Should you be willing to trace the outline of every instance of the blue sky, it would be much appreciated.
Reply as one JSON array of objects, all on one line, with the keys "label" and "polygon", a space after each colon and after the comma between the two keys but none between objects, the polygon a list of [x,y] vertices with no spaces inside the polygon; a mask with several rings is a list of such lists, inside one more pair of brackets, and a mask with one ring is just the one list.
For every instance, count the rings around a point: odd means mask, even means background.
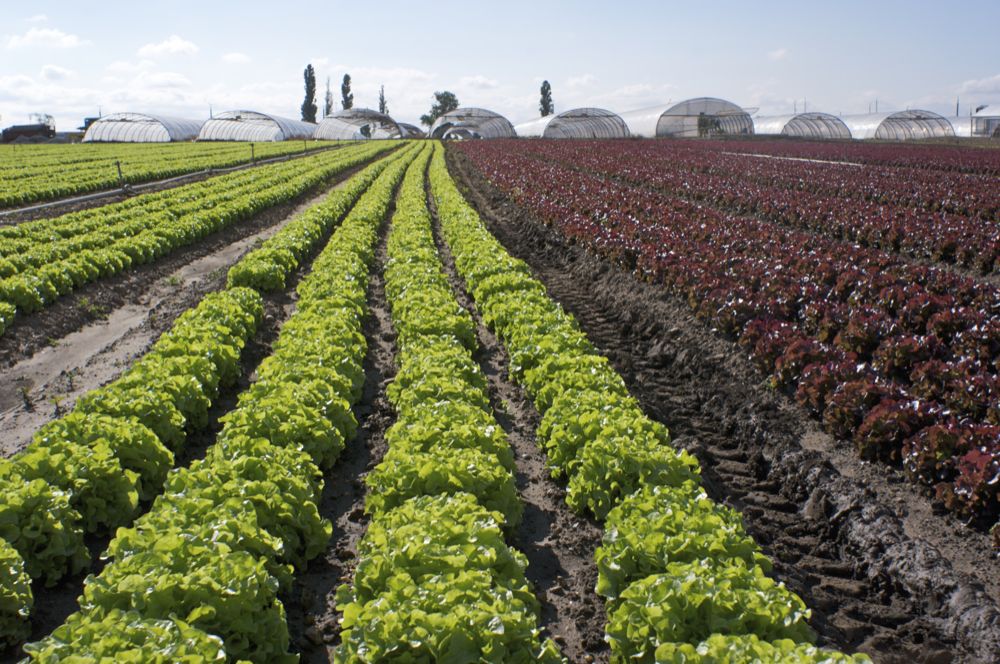
[{"label": "blue sky", "polygon": [[376,106],[379,86],[384,84],[391,112],[398,120],[414,122],[428,110],[434,90],[453,90],[463,104],[492,108],[516,122],[537,117],[538,89],[543,77],[551,81],[557,111],[588,104],[621,111],[698,96],[719,96],[766,113],[790,112],[796,100],[808,100],[809,109],[840,113],[866,112],[876,97],[881,111],[920,107],[953,115],[956,96],[961,96],[964,115],[970,104],[989,103],[1000,113],[1000,0],[969,0],[960,3],[890,0],[822,2],[734,2],[540,1],[407,3],[385,0],[377,3],[197,2],[121,2],[106,0],[100,3],[64,2],[7,3],[0,24],[0,125],[24,122],[31,111],[53,113],[61,130],[77,126],[85,115],[128,110],[206,118],[210,104],[218,111],[244,107],[297,118],[303,95],[302,68],[313,62],[320,79],[320,98],[328,75],[339,107],[339,83],[345,71],[352,75],[356,106]]}]

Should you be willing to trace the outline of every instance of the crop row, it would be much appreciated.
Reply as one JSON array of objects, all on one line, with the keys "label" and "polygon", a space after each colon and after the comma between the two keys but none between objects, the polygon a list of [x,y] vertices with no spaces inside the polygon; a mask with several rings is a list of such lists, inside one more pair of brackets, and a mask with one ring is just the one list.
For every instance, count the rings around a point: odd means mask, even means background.
[{"label": "crop row", "polygon": [[698,203],[703,202],[737,214],[752,214],[779,223],[832,238],[945,263],[954,263],[986,274],[1000,266],[1000,242],[995,229],[1000,216],[1000,188],[995,186],[995,177],[928,172],[900,173],[898,169],[858,167],[760,158],[665,142],[636,145],[622,142],[602,145],[600,150],[581,151],[564,145],[538,145],[526,147],[523,152],[545,159],[554,159],[577,168],[648,187]]},{"label": "crop row", "polygon": [[365,509],[373,518],[360,544],[354,582],[337,590],[337,609],[343,612],[342,644],[335,655],[336,662],[422,661],[561,662],[552,641],[540,642],[537,624],[539,605],[525,576],[525,556],[507,546],[503,536],[520,522],[522,507],[515,490],[513,455],[505,435],[490,411],[485,378],[471,354],[476,347],[475,326],[469,313],[459,306],[442,269],[432,235],[423,180],[431,150],[429,144],[409,168],[400,191],[387,244],[385,287],[398,343],[398,371],[387,392],[398,418],[386,434],[388,453],[365,480],[369,490]]},{"label": "crop row", "polygon": [[241,395],[235,409],[221,419],[225,425],[204,459],[168,475],[164,493],[131,528],[119,530],[104,556],[110,561],[100,574],[86,578],[79,611],[45,640],[24,647],[33,661],[64,661],[82,657],[103,661],[248,661],[275,663],[298,661],[288,651],[290,638],[280,593],[289,589],[294,569],[300,569],[325,548],[333,527],[319,513],[318,504],[323,484],[321,470],[332,465],[357,428],[351,408],[361,394],[366,343],[361,332],[366,300],[366,286],[378,228],[409,159],[393,159],[345,218],[298,287],[298,309],[283,327],[271,355],[258,367],[258,380]]},{"label": "crop row", "polygon": [[142,204],[124,203],[39,222],[29,222],[30,226],[0,230],[0,334],[17,311],[31,314],[89,282],[125,271],[136,265],[147,263],[262,211],[291,199],[334,175],[366,161],[389,146],[362,147],[319,154],[307,159],[267,166],[209,180],[156,195],[151,207]]},{"label": "crop row", "polygon": [[774,384],[794,392],[799,402],[817,415],[832,434],[852,440],[863,457],[901,464],[916,481],[931,485],[947,507],[994,524],[1000,508],[1000,288],[937,269],[914,266],[882,252],[787,229],[759,219],[731,216],[657,193],[533,160],[505,155],[501,163],[476,146],[467,149],[493,183],[561,233],[650,280],[661,283],[688,302],[698,315],[751,351],[761,369],[773,375]]},{"label": "crop row", "polygon": [[[304,148],[301,142],[256,143],[253,149],[245,143],[205,144],[138,144],[51,146],[22,146],[7,148],[0,152],[0,208],[11,207],[112,188],[119,184],[118,165],[120,161],[123,181],[133,184],[216,168],[225,168],[251,162],[251,158],[262,159],[303,152]],[[316,143],[310,142],[308,150],[333,145],[325,142]]]},{"label": "crop row", "polygon": [[[261,297],[251,289],[232,289],[206,296],[199,305],[179,317],[172,328],[159,339],[150,351],[117,380],[82,397],[72,412],[40,428],[27,450],[0,464],[0,538],[17,552],[27,576],[53,586],[64,575],[77,573],[91,564],[83,533],[105,533],[129,522],[138,510],[140,500],[148,501],[159,492],[189,431],[207,426],[207,411],[222,385],[232,384],[238,375],[240,353],[246,341],[252,336],[263,313]],[[19,610],[24,620],[14,623],[5,615],[3,641],[11,644],[25,637],[27,610]],[[0,573],[0,594],[12,593],[20,576],[5,566]]]},{"label": "crop row", "polygon": [[759,153],[792,158],[838,161],[884,167],[950,172],[973,173],[996,176],[1000,175],[1000,155],[995,150],[939,145],[926,145],[898,143],[894,144],[867,143],[862,141],[839,142],[819,141],[787,141],[783,140],[765,141],[743,141],[735,139],[716,143],[708,148],[720,151],[736,151],[755,154]]},{"label": "crop row", "polygon": [[814,636],[806,622],[810,613],[800,598],[766,575],[769,563],[743,529],[739,514],[711,502],[699,486],[699,467],[694,457],[672,448],[666,428],[646,417],[606,358],[596,352],[571,316],[552,300],[524,263],[512,258],[491,235],[454,186],[440,151],[431,166],[431,185],[445,237],[454,254],[458,270],[488,324],[505,344],[510,358],[510,377],[523,385],[542,415],[536,441],[546,452],[553,475],[568,478],[567,503],[578,512],[588,511],[605,523],[604,541],[596,556],[599,571],[598,592],[607,597],[608,619],[606,634],[614,662],[712,662],[735,661],[843,662],[867,660],[816,649],[810,644]]}]

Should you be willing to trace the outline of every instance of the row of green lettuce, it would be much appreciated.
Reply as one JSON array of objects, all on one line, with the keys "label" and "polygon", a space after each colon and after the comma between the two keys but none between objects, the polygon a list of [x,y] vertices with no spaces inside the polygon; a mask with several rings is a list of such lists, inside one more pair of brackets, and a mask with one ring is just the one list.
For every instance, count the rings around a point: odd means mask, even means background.
[{"label": "row of green lettuce", "polygon": [[88,283],[158,259],[173,251],[293,198],[333,176],[356,166],[393,147],[382,142],[321,153],[309,158],[265,166],[224,176],[115,204],[49,219],[26,223],[0,230],[0,335],[17,313],[28,314],[39,310]]},{"label": "row of green lettuce", "polygon": [[484,375],[471,355],[477,345],[473,319],[456,301],[441,265],[433,239],[423,180],[432,148],[429,144],[408,169],[398,197],[387,242],[385,288],[398,345],[398,372],[388,388],[388,397],[396,412],[396,421],[386,433],[387,454],[365,480],[369,491],[365,507],[372,520],[360,544],[353,582],[337,589],[337,609],[343,613],[341,641],[334,662],[513,662],[562,661],[552,641],[541,641],[537,624],[539,605],[525,576],[526,557],[506,544],[503,533],[519,524],[523,509],[516,492],[513,455],[505,434],[491,413]]},{"label": "row of green lettuce", "polygon": [[[257,143],[253,148],[247,143],[91,144],[10,147],[0,151],[0,209],[114,188],[119,185],[118,165],[120,162],[124,182],[135,184],[211,169],[226,168],[258,160],[304,152],[303,142],[290,142]],[[305,149],[309,151],[335,146],[335,142],[310,142]]]},{"label": "row of green lettuce", "polygon": [[799,597],[766,575],[771,565],[744,530],[739,514],[710,500],[699,485],[699,467],[694,457],[671,447],[667,428],[645,416],[605,357],[598,354],[572,317],[550,298],[524,262],[512,258],[493,237],[457,189],[447,171],[442,147],[437,150],[430,169],[430,182],[445,238],[455,256],[457,269],[482,313],[484,322],[495,331],[510,353],[510,377],[525,388],[542,416],[536,440],[546,453],[553,477],[567,478],[567,503],[579,513],[588,512],[605,523],[603,543],[595,555],[599,574],[596,591],[606,599],[608,616],[606,635],[615,662],[728,662],[761,661],[836,663],[867,660],[813,647],[814,634],[807,623],[810,612]]},{"label": "row of green lettuce", "polygon": [[[159,341],[118,380],[83,397],[71,413],[42,427],[27,450],[0,465],[0,537],[4,537],[4,558],[14,562],[0,570],[0,643],[11,645],[24,639],[32,601],[22,590],[24,579],[36,578],[48,585],[89,566],[90,558],[83,544],[83,532],[104,533],[130,522],[141,506],[160,493],[167,474],[189,431],[206,427],[208,410],[220,387],[231,386],[238,374],[241,348],[252,335],[262,313],[262,299],[253,289],[231,283],[229,290],[208,295],[198,306],[182,315]],[[268,256],[275,260],[268,272],[279,275],[282,289],[287,277],[389,164],[401,157],[399,151],[366,167],[321,202],[286,224],[269,242],[292,253],[294,260],[260,251],[251,252],[231,269],[230,283],[245,262],[258,265]]]},{"label": "row of green lettuce", "polygon": [[79,610],[46,639],[24,646],[31,662],[80,661],[190,662],[239,661],[277,663],[298,661],[289,651],[290,637],[280,593],[289,590],[294,572],[325,549],[333,528],[318,512],[323,471],[334,463],[357,427],[351,408],[361,394],[366,343],[362,331],[369,267],[373,259],[378,227],[387,212],[394,191],[414,153],[390,161],[345,218],[297,288],[297,310],[284,325],[270,355],[257,369],[257,380],[239,398],[236,408],[222,418],[223,429],[203,459],[168,474],[163,493],[131,528],[120,528],[104,554],[109,562],[101,573],[86,578]]}]

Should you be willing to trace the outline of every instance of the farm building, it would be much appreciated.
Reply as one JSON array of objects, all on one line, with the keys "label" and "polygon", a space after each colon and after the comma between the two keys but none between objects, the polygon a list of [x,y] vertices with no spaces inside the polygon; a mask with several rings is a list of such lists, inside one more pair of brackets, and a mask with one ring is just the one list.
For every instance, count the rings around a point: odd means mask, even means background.
[{"label": "farm building", "polygon": [[515,137],[516,133],[512,124],[504,117],[492,111],[480,108],[460,108],[445,114],[436,120],[429,130],[429,137],[437,139],[471,139],[508,138]]},{"label": "farm building", "polygon": [[598,108],[579,108],[539,118],[516,126],[515,131],[519,137],[608,139],[609,138],[625,138],[629,136],[629,130],[623,119],[613,112]]},{"label": "farm building", "polygon": [[753,116],[754,133],[760,135],[777,135],[801,138],[822,139],[851,139],[851,131],[839,117],[830,114],[818,112],[809,112],[777,116]]},{"label": "farm building", "polygon": [[305,122],[253,111],[240,110],[222,112],[204,123],[198,136],[199,141],[252,141],[261,142],[297,139],[311,139],[318,125]]},{"label": "farm building", "polygon": [[951,124],[956,136],[961,137],[997,137],[1000,130],[1000,116],[994,115],[989,116],[981,114],[977,114],[969,116],[952,116],[947,118]]},{"label": "farm building", "polygon": [[749,113],[734,103],[722,99],[704,97],[691,99],[667,106],[660,106],[637,110],[621,114],[632,135],[651,138],[660,137],[695,137],[715,135],[745,135],[754,133],[754,124]]},{"label": "farm building", "polygon": [[934,112],[914,109],[912,110],[855,115],[848,115],[841,118],[849,129],[854,139],[906,140],[949,137],[954,137],[956,133],[948,119]]},{"label": "farm building", "polygon": [[409,123],[398,123],[401,133],[401,138],[410,139],[426,138],[426,132],[417,126]]},{"label": "farm building", "polygon": [[204,121],[178,118],[152,114],[126,112],[111,114],[101,117],[89,125],[82,140],[86,142],[119,142],[152,143],[191,141],[198,137]]},{"label": "farm building", "polygon": [[313,137],[319,140],[397,139],[401,137],[402,133],[398,124],[389,116],[368,108],[354,108],[334,112],[334,113],[322,119],[316,127]]}]

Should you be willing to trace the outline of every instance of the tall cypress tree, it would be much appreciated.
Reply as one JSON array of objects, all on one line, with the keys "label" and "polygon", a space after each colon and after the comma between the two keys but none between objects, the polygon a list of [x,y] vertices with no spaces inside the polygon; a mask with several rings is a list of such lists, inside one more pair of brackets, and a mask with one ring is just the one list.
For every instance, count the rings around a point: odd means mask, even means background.
[{"label": "tall cypress tree", "polygon": [[379,101],[379,112],[388,115],[389,111],[384,91],[384,85],[380,86]]},{"label": "tall cypress tree", "polygon": [[343,80],[341,87],[342,99],[342,108],[345,110],[351,109],[353,106],[354,95],[351,91],[351,78],[349,74],[345,74]]},{"label": "tall cypress tree", "polygon": [[304,71],[305,91],[305,98],[301,107],[301,116],[303,121],[312,122],[316,122],[317,106],[315,101],[316,85],[316,80],[314,68],[311,64],[308,64]]},{"label": "tall cypress tree", "polygon": [[541,86],[541,90],[540,105],[539,109],[542,117],[550,115],[554,112],[554,106],[552,98],[551,86],[547,80],[544,80]]}]

